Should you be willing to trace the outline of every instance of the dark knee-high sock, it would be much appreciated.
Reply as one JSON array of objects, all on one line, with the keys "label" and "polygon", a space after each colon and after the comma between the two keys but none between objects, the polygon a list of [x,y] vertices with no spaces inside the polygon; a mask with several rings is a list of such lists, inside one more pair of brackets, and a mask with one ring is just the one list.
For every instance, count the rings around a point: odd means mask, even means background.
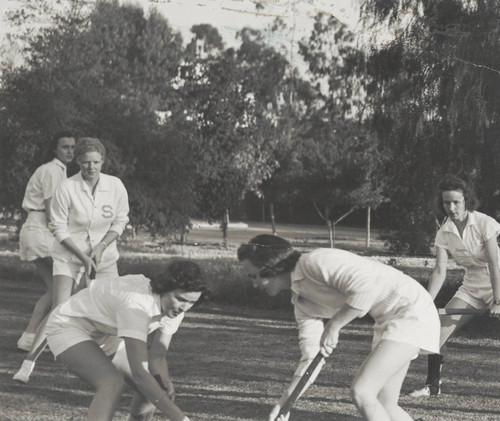
[{"label": "dark knee-high sock", "polygon": [[433,387],[439,388],[439,384],[441,375],[441,369],[443,362],[443,356],[440,354],[429,354],[428,357],[428,372],[426,381],[426,385]]}]

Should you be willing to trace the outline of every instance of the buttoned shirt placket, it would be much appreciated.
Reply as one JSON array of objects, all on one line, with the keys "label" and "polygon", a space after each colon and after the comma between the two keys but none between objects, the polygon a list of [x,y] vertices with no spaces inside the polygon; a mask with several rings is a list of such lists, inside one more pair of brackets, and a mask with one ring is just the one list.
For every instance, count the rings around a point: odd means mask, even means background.
[{"label": "buttoned shirt placket", "polygon": [[[95,198],[92,194],[89,187],[85,181],[82,181],[83,183],[84,192],[86,195],[90,200],[91,204],[91,207],[90,214],[86,206],[86,211],[88,219],[87,227],[86,228],[87,234],[86,241],[91,251],[93,250],[92,241],[91,242],[90,232],[90,228],[93,220],[95,209]],[[97,184],[95,193],[97,194]]]}]

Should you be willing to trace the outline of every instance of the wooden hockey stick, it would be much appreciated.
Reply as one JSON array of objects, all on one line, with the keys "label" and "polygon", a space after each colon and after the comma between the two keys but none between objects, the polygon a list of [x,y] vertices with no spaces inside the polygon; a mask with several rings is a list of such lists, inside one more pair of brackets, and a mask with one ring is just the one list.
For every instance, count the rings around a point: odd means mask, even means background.
[{"label": "wooden hockey stick", "polygon": [[471,308],[464,309],[452,308],[449,309],[445,308],[442,308],[438,309],[438,314],[441,315],[483,315],[488,313],[488,309],[483,309],[483,310]]},{"label": "wooden hockey stick", "polygon": [[324,359],[323,355],[319,351],[313,360],[309,365],[290,395],[284,404],[281,408],[278,416],[286,416],[290,411],[295,402],[296,402],[303,391],[306,385],[315,371],[318,366]]}]

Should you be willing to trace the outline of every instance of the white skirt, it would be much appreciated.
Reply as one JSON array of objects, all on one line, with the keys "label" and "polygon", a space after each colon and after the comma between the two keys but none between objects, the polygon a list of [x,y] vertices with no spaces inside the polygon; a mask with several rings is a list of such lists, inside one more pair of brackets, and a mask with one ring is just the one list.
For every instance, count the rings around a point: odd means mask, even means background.
[{"label": "white skirt", "polygon": [[390,340],[405,343],[416,346],[425,354],[439,353],[440,329],[440,319],[436,308],[429,296],[429,304],[425,306],[411,306],[400,308],[392,314],[386,314],[383,320],[375,323],[372,347],[375,347],[382,340]]},{"label": "white skirt", "polygon": [[45,212],[40,212],[30,211],[27,218],[20,231],[20,247],[19,252],[21,260],[26,261],[32,261],[41,258],[50,257],[55,242],[55,238],[50,231],[48,227]]}]

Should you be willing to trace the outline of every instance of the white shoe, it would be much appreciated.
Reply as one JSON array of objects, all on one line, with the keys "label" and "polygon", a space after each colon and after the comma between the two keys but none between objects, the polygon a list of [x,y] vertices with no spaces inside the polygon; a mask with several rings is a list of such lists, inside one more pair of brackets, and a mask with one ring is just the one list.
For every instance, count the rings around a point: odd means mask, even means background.
[{"label": "white shoe", "polygon": [[13,376],[13,380],[15,380],[26,384],[29,380],[29,378],[33,370],[35,365],[35,361],[24,360],[20,368],[17,373]]},{"label": "white shoe", "polygon": [[30,351],[34,341],[35,336],[34,332],[33,334],[24,332],[23,333],[17,342],[17,348],[18,348],[25,351]]},{"label": "white shoe", "polygon": [[432,396],[436,396],[441,394],[440,386],[439,386],[436,391],[436,387],[432,387],[428,385],[426,385],[426,386],[420,389],[418,389],[408,394],[410,395],[407,396],[414,397],[421,397]]}]

